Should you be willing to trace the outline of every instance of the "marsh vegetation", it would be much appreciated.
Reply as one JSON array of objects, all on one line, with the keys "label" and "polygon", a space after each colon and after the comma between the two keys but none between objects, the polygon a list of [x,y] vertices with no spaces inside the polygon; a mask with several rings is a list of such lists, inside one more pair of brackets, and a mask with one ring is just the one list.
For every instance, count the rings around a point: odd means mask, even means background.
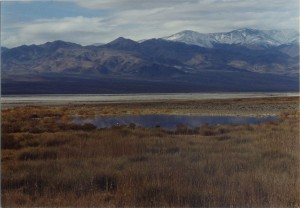
[{"label": "marsh vegetation", "polygon": [[[2,174],[1,178],[2,198],[2,206],[100,206],[146,206],[156,207],[160,206],[223,207],[235,206],[242,207],[294,207],[300,205],[299,190],[299,109],[277,109],[278,120],[257,124],[213,125],[204,125],[194,128],[180,125],[173,131],[160,128],[145,128],[134,125],[121,125],[100,129],[92,124],[73,124],[70,116],[79,114],[83,116],[123,114],[137,114],[145,112],[167,113],[180,112],[179,106],[186,106],[177,103],[166,108],[154,109],[152,104],[138,106],[138,104],[91,106],[16,107],[2,110],[2,131],[1,138]],[[260,109],[261,105],[283,105],[298,106],[298,98],[285,99],[275,101],[259,99],[251,102],[240,100],[219,104],[222,113],[224,105],[228,107],[252,105],[253,109]],[[190,108],[192,112],[196,112],[198,108]],[[185,113],[189,108],[182,108]],[[195,106],[201,108],[201,103]]]}]

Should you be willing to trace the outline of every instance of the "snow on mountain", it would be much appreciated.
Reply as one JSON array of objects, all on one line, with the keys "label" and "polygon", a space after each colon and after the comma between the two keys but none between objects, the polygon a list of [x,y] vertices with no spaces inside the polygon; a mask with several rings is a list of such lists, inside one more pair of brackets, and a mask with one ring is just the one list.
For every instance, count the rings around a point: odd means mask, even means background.
[{"label": "snow on mountain", "polygon": [[214,33],[199,33],[194,31],[188,30],[183,31],[170,36],[164,37],[162,39],[179,42],[183,42],[187,44],[193,45],[197,45],[203,47],[210,48],[214,47],[214,44],[234,44],[249,45],[272,46],[276,46],[284,44],[288,44],[296,41],[299,42],[299,32],[292,30],[262,30],[243,28],[228,32]]},{"label": "snow on mountain", "polygon": [[294,43],[297,42],[299,43],[299,33],[297,31],[293,30],[265,30],[264,32],[272,37],[276,40],[278,41],[282,44],[288,44],[294,42]]},{"label": "snow on mountain", "polygon": [[183,42],[192,45],[198,45],[204,47],[210,48],[213,47],[213,43],[211,34],[206,34],[200,33],[193,31],[189,30],[185,30],[185,31],[180,32],[170,36],[162,38],[162,39],[179,42]]}]

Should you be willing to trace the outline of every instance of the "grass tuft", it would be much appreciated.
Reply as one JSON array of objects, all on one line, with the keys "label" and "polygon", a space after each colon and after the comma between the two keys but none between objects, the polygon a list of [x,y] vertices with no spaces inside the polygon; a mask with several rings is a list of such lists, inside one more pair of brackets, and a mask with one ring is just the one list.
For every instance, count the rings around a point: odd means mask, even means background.
[{"label": "grass tuft", "polygon": [[57,152],[52,150],[43,150],[45,151],[37,150],[26,150],[21,153],[20,154],[18,157],[19,160],[24,160],[22,161],[31,160],[43,160],[56,159],[57,157]]}]

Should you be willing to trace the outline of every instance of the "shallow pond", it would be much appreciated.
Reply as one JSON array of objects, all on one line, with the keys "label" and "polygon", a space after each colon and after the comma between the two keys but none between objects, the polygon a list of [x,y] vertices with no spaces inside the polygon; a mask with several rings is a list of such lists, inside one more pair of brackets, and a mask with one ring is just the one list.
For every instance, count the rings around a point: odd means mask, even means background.
[{"label": "shallow pond", "polygon": [[179,115],[138,115],[136,116],[130,115],[128,116],[101,116],[93,118],[83,118],[79,116],[76,116],[73,121],[74,123],[79,124],[91,123],[100,128],[110,127],[116,125],[127,125],[133,123],[138,126],[142,126],[146,128],[160,127],[167,129],[175,129],[177,125],[183,124],[184,125],[193,128],[198,127],[204,124],[216,125],[219,124],[252,124],[265,122],[272,121],[279,119],[275,116],[261,117],[251,117],[229,116],[201,116]]}]

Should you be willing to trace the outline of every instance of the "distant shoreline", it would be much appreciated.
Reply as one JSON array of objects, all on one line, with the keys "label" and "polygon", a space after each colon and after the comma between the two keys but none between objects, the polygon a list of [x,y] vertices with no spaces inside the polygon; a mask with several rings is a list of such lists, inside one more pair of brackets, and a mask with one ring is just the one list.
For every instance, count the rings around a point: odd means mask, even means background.
[{"label": "distant shoreline", "polygon": [[37,95],[1,95],[1,107],[7,107],[24,106],[31,105],[36,106],[59,105],[101,104],[110,103],[153,102],[180,101],[190,101],[217,99],[228,99],[251,98],[261,98],[284,97],[295,97],[300,96],[298,92],[281,93],[277,92],[273,93],[269,92],[253,92],[249,93],[153,93],[131,94],[55,94],[49,95],[45,94]]}]

